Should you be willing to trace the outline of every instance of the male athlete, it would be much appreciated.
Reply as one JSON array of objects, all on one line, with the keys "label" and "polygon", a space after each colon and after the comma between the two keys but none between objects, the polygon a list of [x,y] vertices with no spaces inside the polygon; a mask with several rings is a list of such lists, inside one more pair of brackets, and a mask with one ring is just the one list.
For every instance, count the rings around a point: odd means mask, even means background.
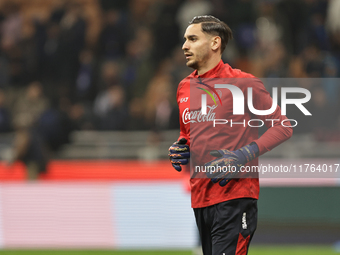
[{"label": "male athlete", "polygon": [[[273,104],[273,100],[260,80],[249,74],[232,68],[221,60],[221,56],[228,42],[232,37],[232,32],[226,24],[213,16],[197,16],[189,23],[184,36],[185,41],[182,48],[185,54],[187,66],[196,70],[180,82],[177,92],[177,101],[180,113],[180,135],[178,139],[169,149],[169,156],[173,167],[178,171],[191,160],[190,165],[191,177],[190,181],[191,191],[191,200],[201,240],[204,255],[244,255],[248,253],[248,247],[256,228],[257,222],[257,200],[259,196],[259,186],[258,175],[245,178],[236,175],[243,166],[257,166],[259,156],[272,149],[288,139],[292,136],[292,130],[286,117],[282,115],[280,107]],[[252,88],[253,107],[258,110],[274,110],[265,115],[254,115],[244,103],[244,114],[233,114],[233,96],[230,90],[221,88],[219,93],[214,86],[216,80],[220,83],[233,85],[238,91],[242,90],[246,103],[248,88]],[[247,124],[253,119],[262,120],[269,129],[259,139],[258,135],[258,128]],[[232,167],[235,171],[197,172],[193,163],[202,165],[200,169],[208,167]],[[206,102],[207,111],[204,116],[201,107],[201,97],[191,98],[196,93],[203,94],[211,93]],[[214,123],[216,119],[223,119],[218,124]],[[282,121],[286,121],[287,125],[281,125]]]}]

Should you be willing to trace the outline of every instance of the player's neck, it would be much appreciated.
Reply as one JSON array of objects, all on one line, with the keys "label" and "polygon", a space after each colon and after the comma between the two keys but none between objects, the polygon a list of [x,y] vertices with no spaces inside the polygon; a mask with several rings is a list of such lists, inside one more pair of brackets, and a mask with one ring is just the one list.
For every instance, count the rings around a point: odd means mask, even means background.
[{"label": "player's neck", "polygon": [[216,55],[218,54],[214,55],[206,61],[203,66],[197,69],[197,73],[198,75],[202,75],[215,67],[216,67],[221,60],[221,55]]}]

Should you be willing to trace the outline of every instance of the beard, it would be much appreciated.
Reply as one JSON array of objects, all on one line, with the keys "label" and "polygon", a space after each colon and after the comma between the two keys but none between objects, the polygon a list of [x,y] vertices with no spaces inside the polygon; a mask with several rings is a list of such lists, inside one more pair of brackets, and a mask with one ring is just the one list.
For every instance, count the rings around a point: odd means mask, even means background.
[{"label": "beard", "polygon": [[186,62],[186,65],[191,68],[196,69],[198,69],[199,65],[198,66],[198,61],[196,60],[190,60]]},{"label": "beard", "polygon": [[195,53],[197,54],[193,54],[189,60],[186,63],[187,66],[196,70],[198,70],[207,60],[210,57],[208,51],[200,50],[202,51]]}]

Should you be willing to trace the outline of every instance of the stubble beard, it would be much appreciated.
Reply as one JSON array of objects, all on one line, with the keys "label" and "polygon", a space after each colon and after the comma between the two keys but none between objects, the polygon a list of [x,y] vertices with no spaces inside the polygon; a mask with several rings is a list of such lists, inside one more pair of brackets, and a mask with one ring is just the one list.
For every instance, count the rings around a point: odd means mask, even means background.
[{"label": "stubble beard", "polygon": [[192,68],[196,70],[198,70],[201,66],[209,57],[208,53],[206,52],[200,52],[200,54],[198,54],[192,55],[196,57],[195,58],[188,61],[186,63],[187,66]]},{"label": "stubble beard", "polygon": [[198,69],[198,62],[195,60],[193,60],[189,61],[191,60],[187,61],[186,65],[191,68],[196,69],[194,70]]}]

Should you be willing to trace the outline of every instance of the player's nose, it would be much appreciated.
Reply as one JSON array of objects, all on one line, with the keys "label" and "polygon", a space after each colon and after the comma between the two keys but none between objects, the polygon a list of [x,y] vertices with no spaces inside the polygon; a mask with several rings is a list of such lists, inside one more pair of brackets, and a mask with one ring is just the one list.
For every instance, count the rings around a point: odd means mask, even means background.
[{"label": "player's nose", "polygon": [[184,50],[184,51],[189,49],[189,47],[187,41],[185,41],[182,46],[182,50]]}]

